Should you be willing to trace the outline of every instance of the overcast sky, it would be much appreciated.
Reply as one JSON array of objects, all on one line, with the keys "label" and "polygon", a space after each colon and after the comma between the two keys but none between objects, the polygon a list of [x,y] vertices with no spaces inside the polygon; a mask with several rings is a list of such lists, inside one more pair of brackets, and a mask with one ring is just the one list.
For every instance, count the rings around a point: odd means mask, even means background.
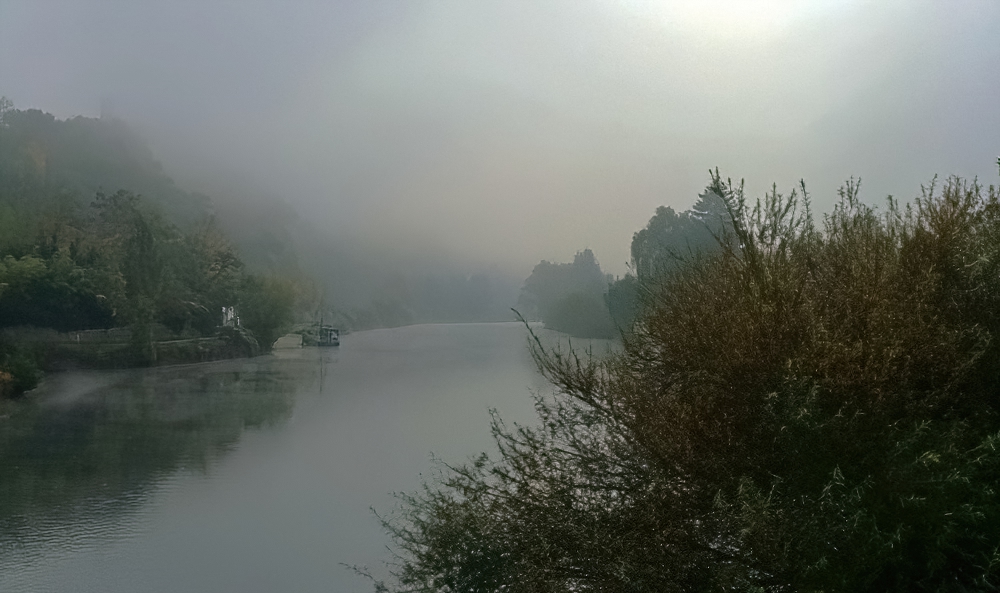
[{"label": "overcast sky", "polygon": [[145,135],[169,172],[189,189],[280,196],[309,218],[334,232],[405,251],[442,251],[470,264],[497,262],[526,274],[541,259],[568,261],[579,248],[592,247],[605,269],[623,274],[631,235],[645,224],[658,205],[689,208],[715,166],[759,194],[774,181],[783,190],[804,177],[820,210],[830,206],[841,181],[860,175],[867,200],[878,203],[888,193],[910,200],[933,174],[959,174],[997,183],[996,157],[1000,150],[1000,2],[773,2],[616,0],[522,1],[186,2],[0,1],[0,91],[20,108],[37,107],[59,116],[98,115],[103,100]]}]

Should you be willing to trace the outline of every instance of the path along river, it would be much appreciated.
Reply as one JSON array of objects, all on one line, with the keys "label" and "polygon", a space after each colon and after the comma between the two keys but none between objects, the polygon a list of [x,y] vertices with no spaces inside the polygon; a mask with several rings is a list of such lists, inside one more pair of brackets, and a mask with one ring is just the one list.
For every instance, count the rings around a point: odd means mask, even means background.
[{"label": "path along river", "polygon": [[534,422],[532,391],[548,390],[530,358],[523,324],[425,325],[345,335],[340,349],[294,349],[256,358],[206,364],[115,372],[70,372],[51,376],[30,398],[0,408],[0,592],[335,592],[372,591],[371,585],[340,564],[367,565],[382,575],[389,542],[369,508],[387,512],[394,507],[393,491],[413,491],[432,468],[431,453],[454,463],[491,448],[488,409],[497,408],[506,421]]}]

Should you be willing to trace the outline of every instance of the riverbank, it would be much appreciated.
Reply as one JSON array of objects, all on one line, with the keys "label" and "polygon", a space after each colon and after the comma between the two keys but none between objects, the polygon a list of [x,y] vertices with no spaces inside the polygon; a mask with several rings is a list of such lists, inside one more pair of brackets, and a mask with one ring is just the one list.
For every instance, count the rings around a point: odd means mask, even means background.
[{"label": "riverbank", "polygon": [[0,333],[0,341],[3,345],[0,360],[0,399],[17,397],[35,387],[44,373],[80,369],[113,369],[160,366],[206,362],[228,359],[253,357],[261,353],[261,349],[253,334],[243,329],[224,327],[216,335],[203,337],[183,337],[155,328],[148,333],[149,339],[140,341],[135,339],[128,328],[60,333],[53,330],[28,327],[7,328]]}]

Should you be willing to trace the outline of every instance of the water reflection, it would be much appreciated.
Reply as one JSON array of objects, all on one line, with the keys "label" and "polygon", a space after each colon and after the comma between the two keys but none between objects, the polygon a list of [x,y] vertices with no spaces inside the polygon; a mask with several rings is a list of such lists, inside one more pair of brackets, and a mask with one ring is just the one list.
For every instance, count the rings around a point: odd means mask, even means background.
[{"label": "water reflection", "polygon": [[72,518],[88,518],[88,522],[106,529],[113,528],[113,518],[143,503],[146,493],[164,478],[181,469],[203,473],[213,460],[232,447],[244,431],[283,423],[292,413],[295,392],[322,383],[332,356],[298,350],[273,357],[118,373],[74,372],[53,376],[28,400],[9,406],[0,424],[0,555],[23,546],[26,540],[39,541],[46,525],[67,525]]},{"label": "water reflection", "polygon": [[[380,572],[388,541],[369,509],[390,510],[395,503],[390,492],[414,490],[431,469],[430,453],[455,463],[493,447],[488,428],[490,408],[497,408],[508,422],[535,422],[532,393],[548,388],[529,356],[525,327],[517,323],[413,326],[345,335],[341,348],[287,350],[257,359],[118,373],[74,373],[57,376],[32,398],[0,410],[0,592],[61,591],[111,593],[211,591],[215,593],[370,591],[371,586],[339,563],[366,565]],[[543,331],[547,344],[564,340]],[[605,345],[594,344],[596,354],[606,350]]]}]

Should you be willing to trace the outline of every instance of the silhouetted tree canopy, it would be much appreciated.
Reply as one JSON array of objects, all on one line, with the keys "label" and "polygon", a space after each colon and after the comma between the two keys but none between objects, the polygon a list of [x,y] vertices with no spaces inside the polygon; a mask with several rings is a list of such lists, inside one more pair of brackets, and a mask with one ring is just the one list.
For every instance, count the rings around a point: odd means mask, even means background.
[{"label": "silhouetted tree canopy", "polygon": [[624,331],[629,331],[641,308],[641,293],[655,289],[649,284],[656,284],[663,277],[689,260],[717,251],[726,242],[732,240],[731,215],[724,200],[710,185],[700,195],[691,209],[678,214],[671,207],[660,206],[645,227],[634,234],[631,245],[630,273],[614,282],[609,288],[606,300],[611,315],[617,327]]},{"label": "silhouetted tree canopy", "polygon": [[582,337],[599,338],[614,338],[617,334],[604,298],[612,279],[602,272],[593,252],[588,248],[576,254],[572,263],[551,263],[545,260],[535,266],[530,277],[526,279],[518,305],[527,316],[542,320],[548,328]]},{"label": "silhouetted tree canopy", "polygon": [[635,233],[631,245],[632,268],[637,277],[644,281],[660,277],[681,263],[699,254],[716,250],[726,234],[731,231],[730,215],[723,198],[710,186],[701,194],[692,209],[678,214],[671,207],[660,206],[645,228]]}]

